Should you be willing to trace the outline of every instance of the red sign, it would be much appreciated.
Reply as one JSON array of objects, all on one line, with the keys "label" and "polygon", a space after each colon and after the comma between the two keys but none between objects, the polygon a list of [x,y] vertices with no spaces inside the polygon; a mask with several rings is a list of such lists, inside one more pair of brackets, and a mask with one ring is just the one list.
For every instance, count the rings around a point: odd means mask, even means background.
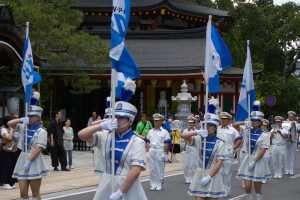
[{"label": "red sign", "polygon": [[273,95],[268,95],[267,97],[266,95],[265,103],[269,106],[274,106],[275,105],[277,100],[276,99]]}]

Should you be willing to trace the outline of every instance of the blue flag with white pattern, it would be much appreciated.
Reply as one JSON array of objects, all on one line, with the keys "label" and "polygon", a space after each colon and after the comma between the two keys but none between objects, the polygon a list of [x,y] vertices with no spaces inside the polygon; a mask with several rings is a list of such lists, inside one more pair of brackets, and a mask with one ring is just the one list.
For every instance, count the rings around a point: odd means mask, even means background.
[{"label": "blue flag with white pattern", "polygon": [[237,112],[235,121],[243,121],[249,116],[248,107],[248,98],[250,98],[250,113],[253,109],[253,104],[256,99],[256,96],[254,86],[253,76],[252,65],[250,47],[248,43],[247,45],[247,56],[244,71],[241,89],[240,90],[240,94],[238,104]]},{"label": "blue flag with white pattern", "polygon": [[25,100],[28,104],[29,103],[33,86],[37,83],[42,81],[42,79],[39,73],[35,71],[34,70],[34,66],[32,50],[30,41],[29,37],[29,33],[27,29],[26,39],[23,50],[23,59],[21,69],[21,78],[25,93]]},{"label": "blue flag with white pattern", "polygon": [[206,36],[206,41],[205,62],[205,79],[209,86],[209,93],[214,93],[219,92],[220,88],[219,79],[219,73],[223,70],[231,66],[232,66],[233,61],[230,53],[225,43],[215,27],[211,24],[211,20],[210,18],[207,25]]},{"label": "blue flag with white pattern", "polygon": [[[132,80],[140,77],[140,71],[138,66],[128,50],[125,45],[125,38],[128,27],[129,20],[130,16],[130,0],[113,0],[113,11],[111,21],[111,38],[110,57],[112,60],[112,67],[118,72],[118,76],[123,78],[117,80],[117,90],[116,97],[120,99],[120,91],[125,82],[128,78]],[[122,73],[122,75],[119,74]]]}]

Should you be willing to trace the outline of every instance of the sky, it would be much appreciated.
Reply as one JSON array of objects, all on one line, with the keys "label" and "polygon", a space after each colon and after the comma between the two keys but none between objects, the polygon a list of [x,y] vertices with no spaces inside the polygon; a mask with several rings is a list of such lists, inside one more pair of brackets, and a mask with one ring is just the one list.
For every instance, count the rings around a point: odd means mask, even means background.
[{"label": "sky", "polygon": [[274,4],[281,5],[283,3],[290,2],[290,1],[300,4],[300,0],[273,0]]}]

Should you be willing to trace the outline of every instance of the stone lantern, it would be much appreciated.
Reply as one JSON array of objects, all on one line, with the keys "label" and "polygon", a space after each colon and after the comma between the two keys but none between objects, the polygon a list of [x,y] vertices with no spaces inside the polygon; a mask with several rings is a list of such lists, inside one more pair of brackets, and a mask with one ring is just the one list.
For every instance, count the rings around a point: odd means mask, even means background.
[{"label": "stone lantern", "polygon": [[189,94],[188,91],[188,84],[187,86],[185,79],[183,83],[181,86],[181,93],[178,93],[176,97],[172,96],[172,101],[177,101],[178,106],[177,108],[177,112],[175,115],[177,119],[182,121],[182,130],[184,130],[186,128],[188,128],[188,116],[192,115],[191,110],[191,102],[195,102],[197,100],[197,96],[192,97],[190,92]]}]

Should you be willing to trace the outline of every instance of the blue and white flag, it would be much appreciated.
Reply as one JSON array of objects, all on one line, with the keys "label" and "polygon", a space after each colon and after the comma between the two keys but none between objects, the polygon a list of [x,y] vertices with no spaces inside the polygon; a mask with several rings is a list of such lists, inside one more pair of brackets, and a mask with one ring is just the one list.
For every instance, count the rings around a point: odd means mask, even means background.
[{"label": "blue and white flag", "polygon": [[[241,88],[240,93],[238,104],[237,112],[235,121],[244,121],[249,115],[249,111],[250,113],[253,109],[253,104],[256,99],[256,96],[254,86],[253,76],[252,65],[250,47],[248,43],[247,46],[247,57],[244,70],[243,79]],[[248,98],[250,98],[250,112],[248,109]]]},{"label": "blue and white flag", "polygon": [[206,82],[209,86],[209,93],[214,93],[219,92],[220,88],[219,79],[219,72],[231,66],[233,62],[232,59],[231,55],[225,43],[216,29],[211,23],[211,15],[207,24],[206,35],[206,41],[205,62],[205,78]]},{"label": "blue and white flag", "polygon": [[39,73],[35,71],[34,70],[34,66],[32,50],[30,41],[29,36],[29,28],[27,28],[26,33],[26,40],[24,44],[23,53],[23,59],[21,69],[21,75],[22,83],[24,88],[25,94],[25,100],[28,104],[29,103],[33,86],[37,83],[42,81],[42,79]]},{"label": "blue and white flag", "polygon": [[111,22],[111,38],[110,57],[112,60],[112,67],[118,72],[118,76],[117,87],[116,97],[120,99],[120,92],[122,88],[125,83],[125,80],[132,80],[140,77],[140,71],[138,66],[128,50],[125,45],[125,38],[128,27],[129,20],[130,16],[130,0],[113,0],[113,10]]}]

